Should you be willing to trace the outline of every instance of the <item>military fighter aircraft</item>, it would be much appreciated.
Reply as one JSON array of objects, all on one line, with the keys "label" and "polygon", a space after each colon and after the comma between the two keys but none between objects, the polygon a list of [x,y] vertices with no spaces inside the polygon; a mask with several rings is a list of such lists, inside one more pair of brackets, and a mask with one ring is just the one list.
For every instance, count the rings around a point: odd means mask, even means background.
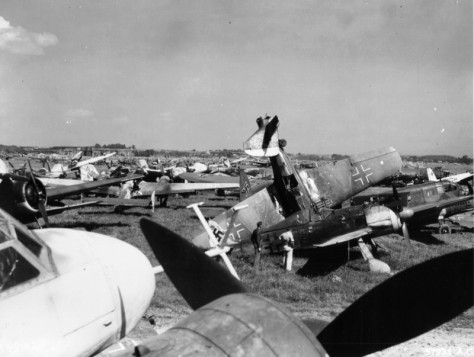
[{"label": "military fighter aircraft", "polygon": [[[376,236],[403,229],[400,220],[394,212],[388,208],[379,206],[375,207],[360,206],[342,209],[338,208],[344,201],[368,187],[399,171],[401,164],[401,158],[394,148],[386,148],[358,155],[311,169],[299,171],[294,169],[283,149],[283,141],[279,140],[277,130],[279,122],[276,115],[271,121],[269,117],[256,119],[259,128],[244,144],[246,154],[269,157],[273,169],[274,183],[238,204],[249,206],[244,210],[240,211],[236,218],[234,208],[219,215],[210,222],[211,228],[217,234],[219,244],[234,245],[249,241],[250,237],[258,222],[262,222],[263,251],[272,252],[280,252],[283,245],[277,238],[290,227],[294,236],[296,249],[316,248],[344,242],[370,235]],[[209,237],[207,229],[192,240],[196,245],[205,249],[210,249],[215,238]],[[366,247],[362,251],[368,253],[366,257],[372,269],[390,270],[387,265],[374,259]],[[364,242],[359,239],[359,245],[363,248]]]},{"label": "military fighter aircraft", "polygon": [[156,356],[280,356],[363,356],[391,347],[420,335],[450,320],[472,306],[474,301],[473,249],[458,252],[430,260],[397,274],[365,294],[329,323],[314,323],[308,326],[280,305],[265,298],[251,293],[223,267],[207,257],[194,246],[176,234],[147,219],[142,219],[141,224],[145,235],[154,253],[172,282],[195,312],[162,334],[147,340],[130,350],[116,355],[124,357],[131,356],[151,357]]},{"label": "military fighter aircraft", "polygon": [[24,223],[33,222],[42,217],[48,225],[48,215],[62,212],[67,209],[76,208],[97,203],[98,201],[82,203],[75,205],[54,207],[49,209],[44,208],[49,200],[58,200],[68,196],[75,195],[95,189],[100,187],[114,185],[126,181],[141,178],[141,175],[136,175],[125,178],[121,178],[83,183],[67,186],[59,186],[47,188],[39,179],[34,177],[34,175],[24,176],[17,175],[6,172],[0,172],[0,207]]},{"label": "military fighter aircraft", "polygon": [[36,356],[60,357],[69,356],[92,356],[116,342],[133,329],[143,316],[153,296],[155,288],[154,271],[145,255],[134,247],[117,239],[90,232],[68,229],[44,229],[30,231],[0,208],[0,356]]},{"label": "military fighter aircraft", "polygon": [[89,159],[80,161],[82,157],[82,153],[80,150],[75,156],[71,158],[70,164],[65,166],[61,164],[55,164],[52,169],[50,166],[49,161],[45,161],[48,166],[49,170],[46,170],[44,167],[34,173],[39,177],[50,178],[65,178],[70,172],[79,171],[83,167],[90,164],[104,160],[116,154],[115,152],[106,154],[101,156],[94,157]]},{"label": "military fighter aircraft", "polygon": [[219,174],[198,173],[194,172],[186,172],[176,176],[181,180],[185,180],[186,182],[205,183],[238,183],[239,179],[238,177]]},{"label": "military fighter aircraft", "polygon": [[463,183],[468,181],[472,181],[474,174],[470,172],[463,173],[454,175],[450,175],[443,177],[439,179],[436,176],[434,172],[431,168],[427,168],[427,174],[429,181],[435,182],[438,181],[447,181],[457,183]]},{"label": "military fighter aircraft", "polygon": [[261,190],[270,186],[273,182],[270,180],[262,180],[254,181],[254,184],[251,183],[246,173],[246,171],[241,169],[239,175],[239,186],[238,191],[234,190],[224,189],[218,189],[216,193],[217,196],[229,197],[230,196],[238,197],[240,201],[242,201],[256,193]]},{"label": "military fighter aircraft", "polygon": [[420,227],[424,225],[439,222],[439,234],[452,232],[450,226],[446,224],[445,219],[453,215],[464,212],[469,211],[473,209],[473,190],[471,185],[467,185],[468,193],[463,186],[457,183],[442,180],[438,182],[429,182],[422,184],[396,189],[377,187],[372,187],[352,198],[352,203],[356,205],[366,202],[375,203],[388,207],[398,212],[403,224],[407,224],[412,227]]}]

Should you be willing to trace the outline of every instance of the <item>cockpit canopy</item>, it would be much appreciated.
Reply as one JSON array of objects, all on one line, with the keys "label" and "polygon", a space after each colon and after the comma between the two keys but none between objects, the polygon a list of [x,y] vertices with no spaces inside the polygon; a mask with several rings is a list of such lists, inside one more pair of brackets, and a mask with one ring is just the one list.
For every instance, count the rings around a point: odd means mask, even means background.
[{"label": "cockpit canopy", "polygon": [[53,262],[51,258],[51,253],[50,249],[41,239],[4,211],[0,209],[0,297],[6,293],[9,295],[14,292],[20,290],[25,286],[29,286],[31,282],[37,282],[55,274],[56,270]]}]

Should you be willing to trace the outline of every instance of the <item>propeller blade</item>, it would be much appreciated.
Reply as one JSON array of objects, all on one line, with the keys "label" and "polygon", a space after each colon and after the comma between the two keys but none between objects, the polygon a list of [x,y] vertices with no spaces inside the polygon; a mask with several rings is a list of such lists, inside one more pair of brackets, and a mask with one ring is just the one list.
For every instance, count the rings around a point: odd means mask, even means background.
[{"label": "propeller blade", "polygon": [[169,278],[190,306],[195,310],[223,296],[236,293],[243,293],[247,291],[245,287],[229,273],[229,271],[213,260],[209,258],[194,245],[170,230],[148,219],[142,218],[140,223],[144,234],[156,257],[164,269]]},{"label": "propeller blade", "polygon": [[405,221],[403,221],[402,226],[402,234],[405,240],[411,244],[410,242],[410,238],[408,229]]},{"label": "propeller blade", "polygon": [[40,197],[38,203],[38,207],[40,211],[42,217],[45,223],[45,226],[48,227],[49,227],[49,221],[47,213],[45,206],[43,202]]},{"label": "propeller blade", "polygon": [[470,249],[453,253],[427,261],[406,270],[385,281],[360,298],[343,312],[322,331],[317,337],[329,355],[338,356],[362,356],[379,351],[413,338],[434,328],[450,320],[474,305],[474,249]]},{"label": "propeller blade", "polygon": [[28,163],[31,175],[31,179],[37,195],[38,199],[38,207],[42,217],[45,223],[46,227],[49,227],[49,220],[47,214],[41,194],[40,190],[39,190],[37,185],[35,176],[34,176],[30,161],[31,160],[27,160]]}]

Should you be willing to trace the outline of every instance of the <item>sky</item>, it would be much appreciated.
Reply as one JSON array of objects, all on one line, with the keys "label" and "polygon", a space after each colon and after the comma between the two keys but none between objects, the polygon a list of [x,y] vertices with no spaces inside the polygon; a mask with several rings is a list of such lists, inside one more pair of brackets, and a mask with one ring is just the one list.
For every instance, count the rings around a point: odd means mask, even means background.
[{"label": "sky", "polygon": [[119,143],[143,149],[237,149],[257,129],[255,118],[266,115],[278,115],[280,122],[279,135],[287,140],[289,153],[355,154],[390,145],[404,155],[446,154],[456,156],[473,155],[473,0],[366,0],[362,1],[330,0],[267,1],[191,0],[120,0],[62,1],[52,0],[1,0],[0,5],[0,144],[38,146],[78,146]]}]

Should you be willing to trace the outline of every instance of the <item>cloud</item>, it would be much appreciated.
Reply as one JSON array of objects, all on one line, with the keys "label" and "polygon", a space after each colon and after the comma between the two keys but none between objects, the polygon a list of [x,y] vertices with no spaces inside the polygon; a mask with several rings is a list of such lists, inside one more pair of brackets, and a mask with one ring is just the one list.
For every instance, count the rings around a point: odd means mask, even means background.
[{"label": "cloud", "polygon": [[167,111],[169,112],[162,112],[160,116],[162,121],[169,122],[173,120],[173,116],[171,112]]},{"label": "cloud", "polygon": [[119,116],[121,117],[117,117],[113,119],[113,122],[117,124],[126,124],[130,122],[129,118],[126,116]]},{"label": "cloud", "polygon": [[91,117],[93,114],[93,112],[89,110],[80,108],[78,109],[71,109],[66,112],[66,116],[68,117],[81,118]]},{"label": "cloud", "polygon": [[58,43],[58,39],[55,35],[48,33],[37,33],[29,32],[21,27],[12,27],[10,23],[2,17],[0,15],[0,50],[2,50],[13,54],[30,55],[43,55],[44,53],[43,47],[53,46]]}]

